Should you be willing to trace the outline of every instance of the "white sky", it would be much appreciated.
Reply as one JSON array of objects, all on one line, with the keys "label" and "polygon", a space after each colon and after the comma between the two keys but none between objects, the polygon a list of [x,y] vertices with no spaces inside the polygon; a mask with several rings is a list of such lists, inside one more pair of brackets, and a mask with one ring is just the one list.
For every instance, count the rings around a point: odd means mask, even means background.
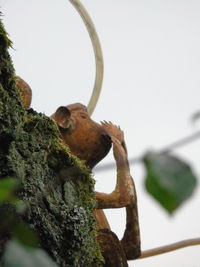
[{"label": "white sky", "polygon": [[[124,130],[130,157],[138,156],[150,148],[160,148],[198,129],[191,126],[189,118],[200,107],[200,1],[195,0],[85,0],[82,2],[88,10],[95,24],[101,40],[105,64],[105,75],[102,93],[93,117],[96,121],[107,120],[117,124]],[[32,107],[36,110],[50,115],[61,105],[65,105],[76,102],[88,103],[93,86],[95,69],[92,47],[85,27],[78,14],[67,0],[28,0],[1,0],[0,5],[4,15],[3,20],[13,42],[14,50],[10,51],[12,55],[17,74],[29,83],[33,91],[33,100]],[[200,218],[199,214],[200,202],[200,188],[198,187],[193,197],[188,201],[171,217],[143,190],[144,170],[142,165],[136,165],[131,168],[138,191],[142,244],[142,249],[147,249],[188,238],[200,237]],[[129,266],[140,267],[200,267],[199,246],[159,256],[133,262],[129,262]],[[199,147],[200,141],[176,150],[176,154],[193,164],[196,173],[200,178],[199,153]],[[107,192],[112,191],[115,183],[115,169],[105,172],[96,172],[94,176],[97,181],[96,190]],[[106,211],[113,230],[121,236],[125,226],[125,220],[123,210]],[[102,163],[113,161],[112,152]]]}]

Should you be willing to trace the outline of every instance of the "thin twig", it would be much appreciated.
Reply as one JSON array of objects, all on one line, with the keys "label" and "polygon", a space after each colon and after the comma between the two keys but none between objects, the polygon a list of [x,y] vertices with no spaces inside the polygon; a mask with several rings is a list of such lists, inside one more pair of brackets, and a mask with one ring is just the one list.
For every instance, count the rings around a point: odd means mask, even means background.
[{"label": "thin twig", "polygon": [[[178,148],[182,147],[195,141],[200,138],[200,131],[198,131],[181,139],[174,142],[159,150],[158,151],[157,153],[169,153],[174,150]],[[98,165],[95,169],[96,172],[101,171],[105,171],[112,168],[115,168],[115,163],[110,163],[112,162],[108,163],[98,167]],[[142,162],[144,158],[144,155],[130,159],[129,162],[130,164],[134,164]]]},{"label": "thin twig", "polygon": [[181,241],[171,244],[164,246],[163,246],[156,248],[143,251],[142,250],[141,256],[137,259],[144,259],[142,258],[150,257],[165,253],[190,246],[200,245],[200,238],[196,238],[192,239],[189,239]]}]

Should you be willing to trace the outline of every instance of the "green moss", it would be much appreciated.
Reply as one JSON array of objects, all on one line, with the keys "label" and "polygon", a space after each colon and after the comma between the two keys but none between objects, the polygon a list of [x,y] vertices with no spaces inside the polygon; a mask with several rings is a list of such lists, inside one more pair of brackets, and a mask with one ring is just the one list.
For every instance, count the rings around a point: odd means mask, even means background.
[{"label": "green moss", "polygon": [[22,187],[19,197],[27,203],[27,210],[25,219],[36,231],[39,235],[41,248],[42,246],[60,266],[102,266],[102,259],[96,237],[95,223],[92,215],[95,205],[94,198],[94,182],[88,169],[83,165],[80,160],[70,154],[69,151],[60,139],[58,130],[54,122],[43,114],[39,114],[33,110],[25,110],[21,105],[14,79],[15,72],[8,52],[11,42],[8,38],[1,22],[0,23],[0,178],[11,176],[15,177],[21,181]]}]

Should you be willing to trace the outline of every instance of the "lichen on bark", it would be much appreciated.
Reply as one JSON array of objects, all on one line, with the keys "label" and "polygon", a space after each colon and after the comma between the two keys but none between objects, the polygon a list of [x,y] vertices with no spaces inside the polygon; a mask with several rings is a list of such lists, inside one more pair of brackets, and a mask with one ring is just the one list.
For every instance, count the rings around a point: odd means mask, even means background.
[{"label": "lichen on bark", "polygon": [[95,207],[94,194],[94,182],[89,171],[77,158],[70,154],[69,150],[61,141],[58,129],[52,120],[44,115],[38,113],[32,109],[26,110],[22,107],[14,78],[15,72],[8,51],[11,45],[11,43],[0,20],[0,179],[10,176],[14,177],[20,181],[21,185],[19,196],[26,204],[26,214],[24,218],[39,235],[40,244],[58,264],[60,266],[102,266],[103,263],[96,236],[96,228],[92,213]]}]

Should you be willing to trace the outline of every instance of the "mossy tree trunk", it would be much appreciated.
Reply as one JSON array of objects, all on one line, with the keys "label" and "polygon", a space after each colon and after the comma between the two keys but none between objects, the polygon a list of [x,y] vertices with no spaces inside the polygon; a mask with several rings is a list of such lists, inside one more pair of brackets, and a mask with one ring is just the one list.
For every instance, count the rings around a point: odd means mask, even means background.
[{"label": "mossy tree trunk", "polygon": [[[40,246],[47,251],[52,258],[57,262],[59,266],[102,266],[102,260],[96,237],[95,223],[92,214],[95,204],[93,197],[93,186],[94,184],[89,171],[78,159],[71,155],[60,139],[58,130],[53,121],[44,115],[38,113],[31,109],[26,111],[22,106],[19,97],[14,78],[15,72],[8,51],[11,43],[7,36],[1,21],[0,22],[0,179],[7,177],[13,177],[20,180],[21,186],[19,197],[26,203],[26,214],[24,218],[39,235]],[[0,250],[3,251],[5,242],[0,238]]]}]

